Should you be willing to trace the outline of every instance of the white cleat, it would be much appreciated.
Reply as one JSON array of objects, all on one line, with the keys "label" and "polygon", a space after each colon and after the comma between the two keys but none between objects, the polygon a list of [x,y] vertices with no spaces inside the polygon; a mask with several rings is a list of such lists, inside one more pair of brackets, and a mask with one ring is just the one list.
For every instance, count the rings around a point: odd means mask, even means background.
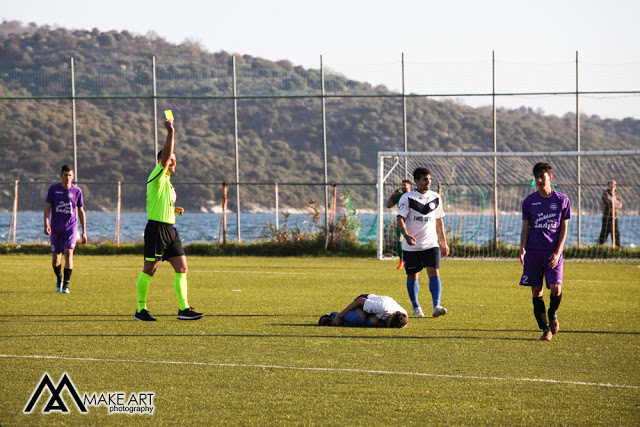
[{"label": "white cleat", "polygon": [[416,317],[425,317],[425,316],[421,307],[416,307],[415,309],[414,307],[413,316]]},{"label": "white cleat", "polygon": [[432,315],[432,317],[437,318],[437,317],[445,315],[447,313],[447,309],[443,307],[438,305],[439,306],[434,307]]}]

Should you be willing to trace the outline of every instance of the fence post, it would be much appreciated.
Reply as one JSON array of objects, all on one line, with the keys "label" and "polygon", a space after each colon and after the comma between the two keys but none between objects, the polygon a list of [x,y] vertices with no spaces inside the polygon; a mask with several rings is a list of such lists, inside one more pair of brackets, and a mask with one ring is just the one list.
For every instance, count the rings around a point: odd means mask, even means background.
[{"label": "fence post", "polygon": [[74,180],[77,185],[78,180],[77,157],[77,142],[76,119],[76,107],[75,84],[75,78],[74,59],[75,58],[71,57],[71,85],[72,107],[72,117],[73,139],[73,146],[74,168]]},{"label": "fence post", "polygon": [[616,229],[616,208],[615,210],[616,200],[615,187],[613,187],[612,190],[612,234],[612,248],[615,253],[616,247],[616,233],[615,235]]},{"label": "fence post", "polygon": [[[578,214],[577,223],[577,247],[581,248],[581,156],[577,155],[577,182],[578,186],[577,193],[578,204],[577,209]],[[579,98],[579,82],[578,77],[579,73],[578,58],[578,51],[576,51],[576,147],[576,151],[580,152],[580,121]]]},{"label": "fence post", "polygon": [[276,231],[279,231],[279,193],[278,182],[276,182],[275,185],[275,214],[276,216],[275,221]]},{"label": "fence post", "polygon": [[18,208],[19,198],[18,194],[19,188],[19,180],[15,180],[15,188],[14,209],[14,222],[13,239],[13,243],[15,244],[17,243],[16,239],[17,229],[17,218]]},{"label": "fence post", "polygon": [[[223,210],[222,215],[221,226],[220,233],[222,234],[223,246],[224,247],[226,246],[227,236],[227,209],[228,197],[227,199],[228,187],[224,181],[223,183],[222,209]],[[219,239],[220,241],[220,236]]]},{"label": "fence post", "polygon": [[10,221],[9,228],[6,245],[8,245],[10,241],[12,228],[13,226],[13,243],[16,244],[17,217],[18,200],[18,196],[19,180],[15,180],[14,195],[14,200],[12,214]]},{"label": "fence post", "polygon": [[157,110],[157,92],[156,69],[156,60],[155,56],[152,57],[153,89],[153,94],[154,116],[154,165],[157,161],[156,158],[158,151],[158,128],[157,117],[158,117]]},{"label": "fence post", "polygon": [[[408,150],[407,121],[406,95],[405,90],[405,64],[404,53],[402,53],[402,89],[403,111],[403,132],[404,152],[406,153]],[[408,159],[406,156],[404,159],[404,179],[408,179]]]},{"label": "fence post", "polygon": [[333,226],[335,226],[336,209],[337,199],[337,185],[334,181],[333,186],[333,198],[332,213],[332,217],[331,221]]},{"label": "fence post", "polygon": [[376,182],[377,182],[376,194],[377,218],[378,223],[377,228],[377,259],[381,261],[383,256],[384,236],[384,221],[383,198],[383,186],[384,173],[383,169],[384,161],[383,157],[378,152],[377,178]]},{"label": "fence post", "polygon": [[[237,237],[237,242],[241,242],[241,230],[240,207],[240,198],[239,159],[238,136],[238,124],[237,101],[237,88],[235,55],[232,56],[233,76],[233,95],[234,117],[234,129],[235,151],[235,163],[236,185],[236,193]],[[226,237],[225,242],[226,244]]]},{"label": "fence post", "polygon": [[[498,199],[497,166],[497,156],[494,155],[494,178],[493,182],[494,194],[494,232],[495,248],[497,252],[499,249],[499,235],[498,212]],[[497,117],[495,97],[495,50],[492,53],[492,93],[493,115],[493,141],[494,153],[497,153]]]},{"label": "fence post", "polygon": [[116,243],[118,247],[120,245],[121,231],[121,181],[118,181],[118,192],[117,207],[116,228]]},{"label": "fence post", "polygon": [[320,57],[321,91],[322,120],[323,134],[323,152],[324,174],[323,187],[324,203],[325,225],[325,231],[326,235],[325,244],[325,251],[327,250],[329,241],[329,235],[328,230],[329,230],[328,207],[328,196],[327,194],[328,190],[327,186],[328,182],[327,157],[327,145],[326,122],[325,88],[323,61],[322,54]]}]

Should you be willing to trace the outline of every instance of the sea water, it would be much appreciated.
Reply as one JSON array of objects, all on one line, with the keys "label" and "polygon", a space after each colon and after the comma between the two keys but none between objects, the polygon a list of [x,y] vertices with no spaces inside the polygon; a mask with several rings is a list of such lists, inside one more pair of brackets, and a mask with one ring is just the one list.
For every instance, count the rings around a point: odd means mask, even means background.
[{"label": "sea water", "polygon": [[[465,215],[445,215],[444,222],[449,239],[459,238],[462,243],[482,245],[494,239],[494,219],[492,215],[471,214]],[[177,218],[175,226],[184,244],[195,242],[216,243],[222,240],[221,227],[223,214],[207,213],[187,213]],[[44,234],[43,212],[18,212],[17,221],[16,243],[49,243],[49,237]],[[276,217],[274,213],[241,213],[240,218],[240,240],[244,242],[253,242],[271,236],[266,223],[276,226]],[[90,242],[116,241],[118,236],[116,225],[116,214],[112,212],[87,212],[87,234]],[[145,212],[122,212],[119,234],[121,243],[142,242],[147,218]],[[499,214],[498,219],[499,239],[503,242],[512,245],[519,245],[522,223],[520,214]],[[620,215],[619,222],[623,247],[640,247],[640,215]],[[311,216],[304,214],[290,214],[287,220],[282,212],[279,216],[279,226],[282,231],[286,226],[290,229],[295,228],[311,233],[318,230],[318,226],[324,226],[324,217],[320,218],[319,224],[314,224]],[[581,219],[581,242],[585,245],[596,245],[601,226],[601,215],[583,215]],[[360,241],[364,243],[377,238],[377,214],[359,214],[355,217],[360,223],[358,234]],[[227,240],[233,242],[238,240],[237,214],[227,214]],[[7,242],[11,217],[11,212],[0,212],[0,242]],[[577,242],[577,220],[575,216],[569,222],[569,228],[566,246],[575,246]],[[386,214],[384,220],[391,224],[395,219],[394,214]],[[13,231],[8,240],[13,243]]]}]

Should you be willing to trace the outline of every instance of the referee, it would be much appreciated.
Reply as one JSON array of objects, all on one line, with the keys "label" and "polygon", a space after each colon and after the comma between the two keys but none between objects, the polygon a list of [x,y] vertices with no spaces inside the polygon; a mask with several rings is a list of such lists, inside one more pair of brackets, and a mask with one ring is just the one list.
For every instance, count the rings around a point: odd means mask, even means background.
[{"label": "referee", "polygon": [[174,267],[174,288],[177,295],[179,307],[177,319],[182,320],[196,320],[203,317],[203,313],[198,313],[188,304],[187,295],[187,260],[177,231],[174,227],[175,221],[175,214],[182,215],[185,209],[179,207],[175,207],[176,193],[170,181],[170,175],[176,171],[176,157],[174,151],[174,133],[173,120],[164,121],[168,133],[164,147],[158,154],[158,163],[150,175],[147,184],[146,204],[148,219],[144,235],[144,263],[143,270],[137,281],[138,307],[133,320],[144,321],[156,321],[147,310],[146,301],[151,279],[161,261],[167,260]]}]

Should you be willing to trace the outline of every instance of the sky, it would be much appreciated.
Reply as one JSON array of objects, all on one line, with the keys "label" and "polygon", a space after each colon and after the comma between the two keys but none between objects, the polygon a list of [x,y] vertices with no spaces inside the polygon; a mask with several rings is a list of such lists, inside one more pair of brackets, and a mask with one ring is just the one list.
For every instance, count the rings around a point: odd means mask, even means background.
[{"label": "sky", "polygon": [[[157,1],[115,0],[97,2],[82,0],[0,0],[0,19],[75,29],[124,30],[143,36],[151,31],[172,43],[197,42],[208,52],[226,51],[233,54],[254,56],[276,61],[285,59],[304,68],[320,69],[321,56],[325,72],[334,73],[401,92],[403,85],[402,60],[404,55],[404,93],[432,95],[447,94],[491,94],[495,74],[495,93],[575,92],[577,82],[580,91],[640,91],[640,0],[539,0],[535,2],[512,0],[385,0],[325,0],[321,2],[298,0],[203,0]],[[640,118],[640,93],[615,95],[586,94],[579,97],[580,113],[621,119],[625,117]],[[576,111],[576,96],[497,96],[498,107],[516,108],[523,105],[550,114],[562,115]],[[491,105],[491,96],[454,96],[453,101],[475,106]]]}]

